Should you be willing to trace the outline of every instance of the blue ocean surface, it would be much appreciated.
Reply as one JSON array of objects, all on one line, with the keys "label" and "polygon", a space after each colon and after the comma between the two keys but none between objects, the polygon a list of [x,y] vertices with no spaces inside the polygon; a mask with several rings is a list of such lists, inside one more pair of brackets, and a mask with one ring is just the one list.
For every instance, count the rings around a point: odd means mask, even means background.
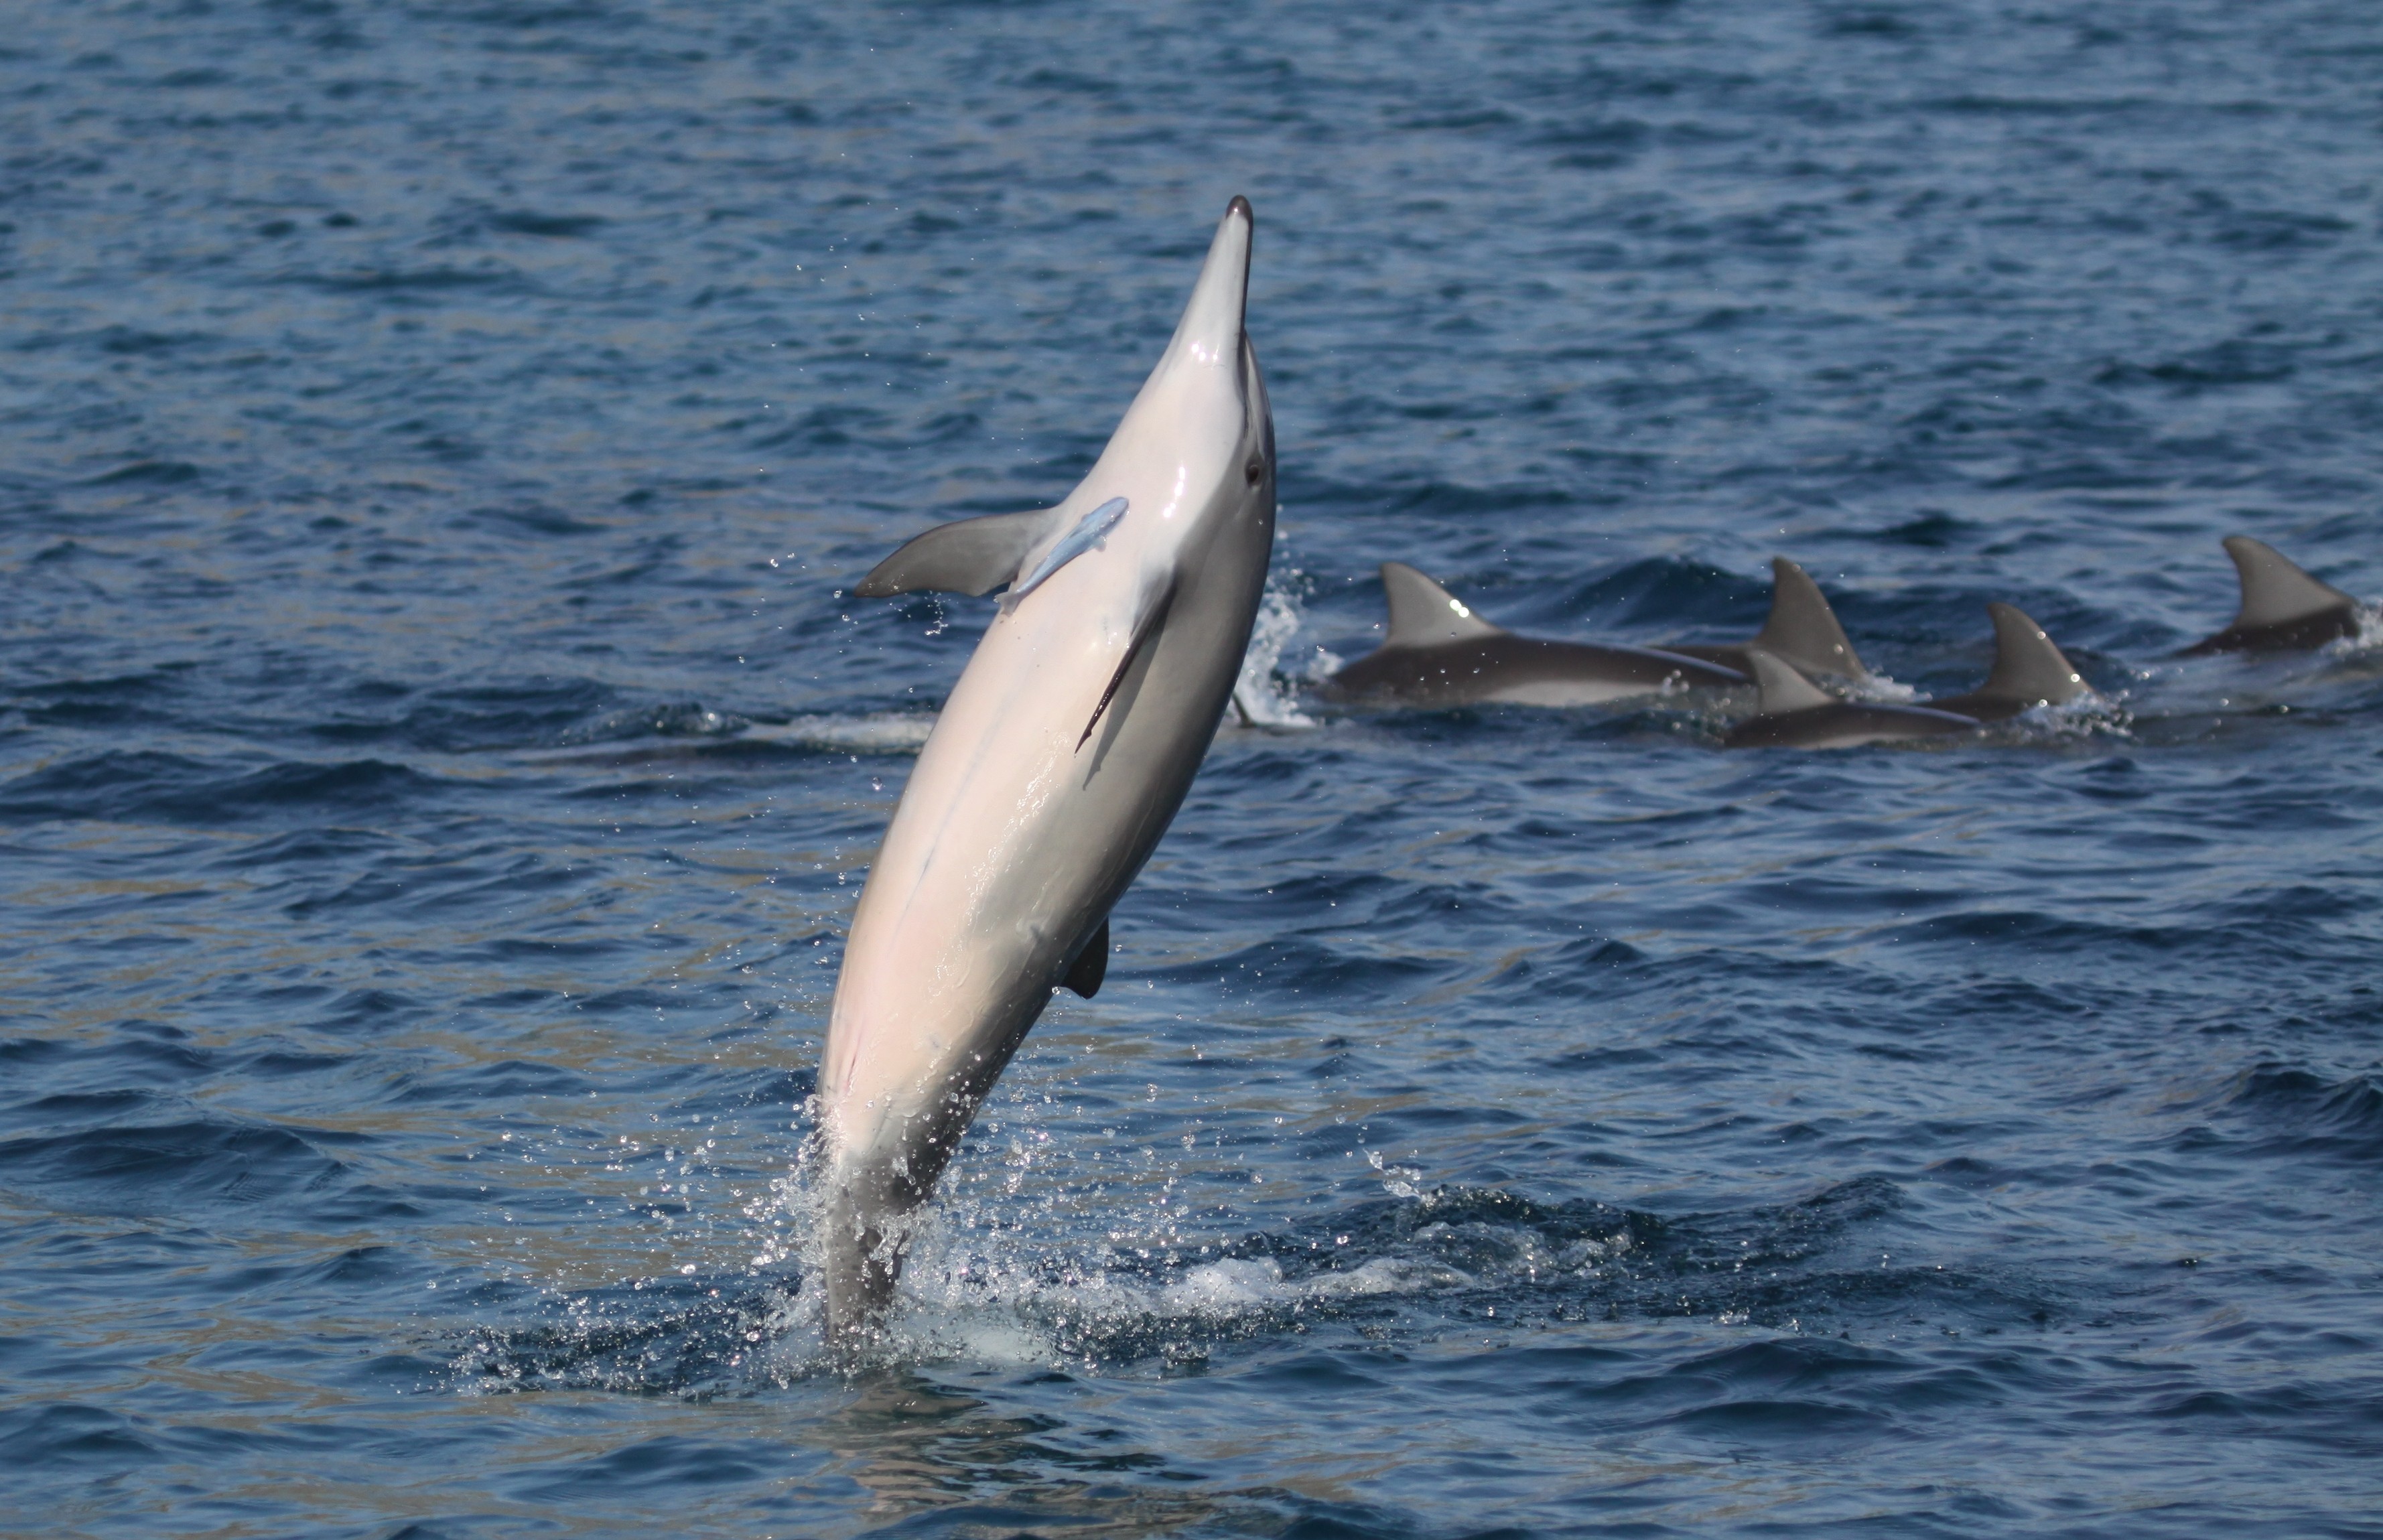
[{"label": "blue ocean surface", "polygon": [[[163,0],[5,7],[0,33],[0,1534],[50,1536],[2383,1536],[2383,646],[2176,660],[2235,609],[2221,536],[2257,536],[2363,599],[2383,597],[2383,10],[2367,0],[1784,0],[1323,5],[756,4],[754,0]],[[847,598],[870,564],[934,521],[1046,506],[1074,486],[1164,344],[1217,216],[1238,191],[1258,211],[1250,319],[1279,433],[1281,538],[1236,721],[1116,918],[1107,987],[1054,1001],[952,1168],[878,1360],[841,1374],[820,1349],[808,1103],[844,930],[917,748],[993,610],[989,599]],[[1719,746],[1747,699],[1687,696],[1599,709],[1351,713],[1313,686],[1380,637],[1383,560],[1414,563],[1495,621],[1534,634],[1645,643],[1742,640],[1762,622],[1774,552],[1814,573],[1871,666],[1923,697],[1983,677],[1994,598],[2041,621],[2104,697],[1972,738],[1817,754]]]}]

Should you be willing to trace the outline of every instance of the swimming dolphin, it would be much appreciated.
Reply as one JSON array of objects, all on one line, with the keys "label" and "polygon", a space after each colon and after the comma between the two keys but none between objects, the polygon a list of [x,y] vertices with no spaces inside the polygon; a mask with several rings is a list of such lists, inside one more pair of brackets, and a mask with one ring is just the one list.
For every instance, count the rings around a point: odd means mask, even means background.
[{"label": "swimming dolphin", "polygon": [[1976,690],[1924,702],[1925,707],[1988,721],[2005,720],[2038,706],[2060,704],[2091,693],[2080,675],[2039,625],[2014,606],[1991,601],[1987,607],[1996,633],[1996,656],[1988,678]]},{"label": "swimming dolphin", "polygon": [[850,1349],[881,1324],[903,1261],[904,1216],[926,1201],[982,1098],[1057,988],[1093,995],[1106,968],[1109,913],[1171,821],[1217,728],[1245,653],[1270,557],[1276,506],[1275,450],[1269,403],[1243,319],[1253,213],[1239,196],[1225,212],[1173,338],[1090,473],[1049,511],[975,518],[933,529],[896,549],[853,591],[867,598],[932,588],[977,595],[1011,585],[921,750],[860,896],[837,980],[818,1086],[827,1216],[826,1298],[831,1340]]},{"label": "swimming dolphin", "polygon": [[1671,688],[1743,684],[1747,678],[1737,671],[1670,652],[1636,647],[1585,644],[1515,635],[1486,621],[1426,575],[1402,563],[1386,562],[1379,568],[1389,607],[1389,630],[1382,647],[1333,674],[1320,688],[1329,697],[1353,701],[1438,707],[1493,702],[1557,707],[1590,705]]},{"label": "swimming dolphin", "polygon": [[1807,673],[1835,675],[1858,684],[1873,677],[1856,654],[1826,598],[1815,582],[1797,563],[1784,557],[1773,557],[1774,587],[1772,609],[1760,632],[1747,643],[1728,645],[1665,644],[1665,650],[1711,661],[1752,674],[1749,652],[1757,647]]},{"label": "swimming dolphin", "polygon": [[2314,578],[2269,546],[2240,535],[2227,537],[2222,543],[2238,569],[2241,596],[2239,614],[2228,627],[2183,650],[2177,656],[2196,656],[2232,651],[2310,650],[2359,631],[2359,604],[2351,595]]},{"label": "swimming dolphin", "polygon": [[1975,731],[1982,725],[1976,718],[1929,708],[1841,700],[1828,695],[1784,662],[1758,647],[1747,650],[1759,690],[1759,714],[1737,724],[1723,738],[1725,747],[1766,747],[1830,748]]}]

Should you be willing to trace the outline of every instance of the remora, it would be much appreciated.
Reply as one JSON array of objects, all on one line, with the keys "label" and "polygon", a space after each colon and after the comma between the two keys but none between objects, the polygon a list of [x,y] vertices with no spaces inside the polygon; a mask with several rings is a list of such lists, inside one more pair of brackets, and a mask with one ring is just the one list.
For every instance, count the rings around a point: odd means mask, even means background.
[{"label": "remora", "polygon": [[1243,318],[1253,217],[1246,199],[1232,199],[1170,342],[1088,475],[1054,509],[947,524],[903,545],[854,590],[866,598],[932,588],[977,595],[1011,585],[920,752],[860,897],[838,977],[818,1087],[826,1189],[828,1327],[833,1340],[856,1344],[881,1324],[901,1266],[907,1215],[926,1201],[977,1108],[1057,987],[1093,994],[1105,970],[1109,913],[1169,825],[1216,729],[1243,658],[1270,559],[1276,507],[1275,450],[1269,404]]}]

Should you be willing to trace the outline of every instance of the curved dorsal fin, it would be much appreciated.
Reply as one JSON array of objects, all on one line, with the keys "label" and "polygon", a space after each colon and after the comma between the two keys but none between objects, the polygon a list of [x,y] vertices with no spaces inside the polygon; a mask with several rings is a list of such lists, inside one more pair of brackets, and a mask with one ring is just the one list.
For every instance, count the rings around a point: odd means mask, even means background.
[{"label": "curved dorsal fin", "polygon": [[2234,629],[2278,625],[2357,604],[2352,597],[2313,577],[2272,548],[2257,540],[2238,534],[2222,541],[2239,572],[2241,592],[2241,610],[2233,623]]},{"label": "curved dorsal fin", "polygon": [[1394,561],[1383,563],[1380,570],[1389,607],[1389,627],[1385,647],[1428,647],[1501,634],[1501,629],[1481,619],[1432,579],[1413,567]]},{"label": "curved dorsal fin", "polygon": [[2088,693],[2080,675],[2040,626],[2022,611],[2007,603],[1991,602],[1987,606],[1995,630],[1996,650],[1994,667],[1978,694],[2031,704],[2059,704]]},{"label": "curved dorsal fin", "polygon": [[1855,652],[1829,604],[1813,580],[1796,563],[1784,557],[1773,558],[1774,596],[1768,620],[1752,643],[1800,670],[1834,674],[1855,680],[1867,680],[1871,675]]},{"label": "curved dorsal fin", "polygon": [[1759,713],[1768,717],[1834,704],[1834,698],[1810,682],[1789,664],[1760,647],[1749,646],[1746,650],[1759,686]]}]

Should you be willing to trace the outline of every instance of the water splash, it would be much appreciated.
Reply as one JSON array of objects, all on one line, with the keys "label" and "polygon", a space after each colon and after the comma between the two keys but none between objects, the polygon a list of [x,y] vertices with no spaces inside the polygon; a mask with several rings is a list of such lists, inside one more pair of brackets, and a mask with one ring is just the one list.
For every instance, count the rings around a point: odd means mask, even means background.
[{"label": "water splash", "polygon": [[814,746],[870,753],[913,753],[926,743],[937,718],[932,714],[914,712],[879,712],[858,715],[800,715],[783,724],[755,724],[743,734],[741,741]]},{"label": "water splash", "polygon": [[1301,633],[1304,618],[1294,588],[1303,574],[1295,571],[1269,574],[1232,699],[1241,725],[1272,729],[1310,728],[1317,723],[1297,708],[1298,684],[1317,675],[1317,660],[1329,665],[1320,671],[1327,673],[1339,667],[1340,659],[1318,647],[1306,672],[1295,675],[1284,670],[1284,655]]}]

